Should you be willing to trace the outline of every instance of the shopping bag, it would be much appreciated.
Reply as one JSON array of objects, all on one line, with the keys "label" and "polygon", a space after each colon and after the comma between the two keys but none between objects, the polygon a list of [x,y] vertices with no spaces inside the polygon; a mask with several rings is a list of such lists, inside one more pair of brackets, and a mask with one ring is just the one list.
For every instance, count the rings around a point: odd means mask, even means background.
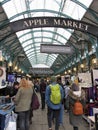
[{"label": "shopping bag", "polygon": [[16,122],[12,122],[10,120],[8,125],[6,129],[5,127],[5,130],[16,130]]},{"label": "shopping bag", "polygon": [[31,107],[32,110],[36,110],[39,109],[40,105],[38,97],[35,91],[34,91],[32,96]]},{"label": "shopping bag", "polygon": [[17,114],[13,112],[12,112],[9,118],[8,124],[5,128],[5,130],[16,130],[16,126]]}]

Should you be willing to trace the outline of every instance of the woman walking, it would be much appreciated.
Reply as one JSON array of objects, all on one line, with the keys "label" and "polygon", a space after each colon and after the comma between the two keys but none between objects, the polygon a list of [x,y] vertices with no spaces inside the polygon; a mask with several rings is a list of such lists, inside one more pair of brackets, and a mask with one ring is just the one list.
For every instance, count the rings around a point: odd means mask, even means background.
[{"label": "woman walking", "polygon": [[69,119],[70,123],[73,127],[73,130],[79,130],[79,126],[82,122],[82,118],[83,120],[82,115],[83,114],[79,115],[76,115],[73,113],[73,109],[74,103],[78,100],[83,104],[81,105],[85,106],[85,93],[84,92],[79,90],[79,86],[78,86],[74,83],[73,83],[70,90],[69,91],[69,96],[67,98],[66,102],[66,106],[69,111]]},{"label": "woman walking", "polygon": [[19,89],[16,95],[14,100],[15,104],[15,112],[19,113],[18,114],[19,122],[19,127],[20,129],[18,130],[29,130],[29,126],[30,122],[29,123],[30,114],[30,110],[31,100],[33,92],[33,90],[31,86],[29,84],[28,86],[28,81],[24,78],[22,78],[19,85]]}]

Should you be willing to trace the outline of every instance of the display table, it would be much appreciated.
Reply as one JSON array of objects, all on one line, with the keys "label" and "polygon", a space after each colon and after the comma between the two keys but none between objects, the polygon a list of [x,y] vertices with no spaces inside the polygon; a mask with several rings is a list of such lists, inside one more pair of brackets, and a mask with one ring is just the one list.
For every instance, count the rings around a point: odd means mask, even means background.
[{"label": "display table", "polygon": [[83,115],[83,119],[85,119],[89,124],[90,130],[98,130],[98,113],[94,113],[96,114],[92,116],[89,116]]},{"label": "display table", "polygon": [[6,115],[10,114],[12,112],[14,108],[14,104],[12,103],[8,103],[6,104],[0,105],[0,130],[4,130],[6,122],[5,124],[6,116]]}]

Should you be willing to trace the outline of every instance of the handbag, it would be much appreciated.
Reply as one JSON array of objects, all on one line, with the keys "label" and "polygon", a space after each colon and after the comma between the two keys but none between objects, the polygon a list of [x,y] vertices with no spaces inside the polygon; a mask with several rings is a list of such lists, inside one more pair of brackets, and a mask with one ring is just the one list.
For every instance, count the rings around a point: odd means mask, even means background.
[{"label": "handbag", "polygon": [[31,104],[31,108],[32,110],[36,110],[39,109],[40,105],[38,97],[35,91],[34,90],[32,97]]}]

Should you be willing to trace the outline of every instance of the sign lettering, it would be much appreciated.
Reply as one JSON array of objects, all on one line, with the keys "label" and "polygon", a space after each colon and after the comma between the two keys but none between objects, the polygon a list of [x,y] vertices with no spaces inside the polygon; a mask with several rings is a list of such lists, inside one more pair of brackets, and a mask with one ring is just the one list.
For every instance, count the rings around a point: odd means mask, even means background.
[{"label": "sign lettering", "polygon": [[85,22],[80,21],[72,19],[63,18],[59,17],[34,17],[32,18],[28,18],[20,20],[13,22],[10,23],[10,25],[12,29],[13,32],[17,32],[23,30],[32,28],[45,27],[55,27],[64,28],[68,28],[77,30],[92,34],[93,35],[98,36],[98,27]]}]

